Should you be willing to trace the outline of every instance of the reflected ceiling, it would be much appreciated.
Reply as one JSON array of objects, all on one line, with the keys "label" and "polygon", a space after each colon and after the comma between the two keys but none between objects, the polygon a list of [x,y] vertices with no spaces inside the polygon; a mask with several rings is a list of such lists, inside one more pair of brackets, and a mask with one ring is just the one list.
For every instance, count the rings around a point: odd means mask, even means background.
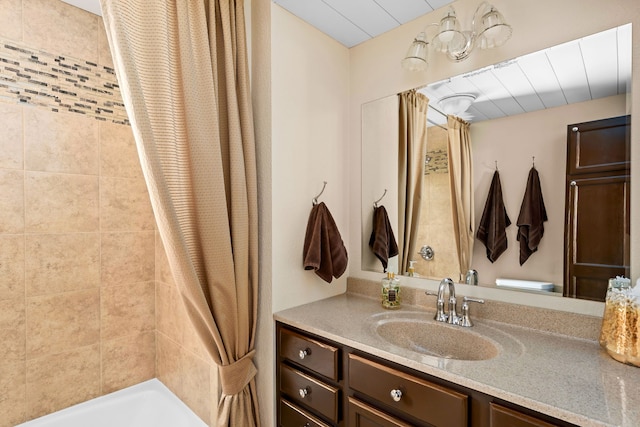
[{"label": "reflected ceiling", "polygon": [[477,97],[469,109],[460,116],[466,120],[473,122],[497,118],[627,93],[631,75],[631,24],[622,26],[495,65],[431,84],[421,90],[430,100],[429,118],[432,123],[445,124],[447,118],[435,111],[444,109],[437,103],[441,98],[454,94],[472,94]]}]

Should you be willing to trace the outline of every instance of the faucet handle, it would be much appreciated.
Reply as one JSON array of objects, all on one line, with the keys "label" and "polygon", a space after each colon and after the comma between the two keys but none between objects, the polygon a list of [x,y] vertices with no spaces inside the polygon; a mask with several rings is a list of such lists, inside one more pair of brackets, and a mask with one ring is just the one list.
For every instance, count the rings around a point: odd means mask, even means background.
[{"label": "faucet handle", "polygon": [[484,304],[484,300],[465,296],[463,298],[463,303],[461,308],[462,312],[462,315],[460,319],[460,325],[464,327],[469,327],[474,326],[470,318],[469,311],[469,302],[472,302]]},{"label": "faucet handle", "polygon": [[436,321],[445,322],[447,321],[448,317],[448,316],[444,311],[444,301],[438,293],[434,293],[429,291],[425,291],[425,295],[431,296],[435,296],[439,299],[437,299],[436,310],[436,314],[434,318]]}]

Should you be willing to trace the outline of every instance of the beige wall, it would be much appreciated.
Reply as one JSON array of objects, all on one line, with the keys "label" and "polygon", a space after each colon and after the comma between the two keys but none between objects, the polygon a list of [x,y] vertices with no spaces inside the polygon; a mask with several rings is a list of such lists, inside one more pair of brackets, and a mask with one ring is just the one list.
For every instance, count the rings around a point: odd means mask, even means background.
[{"label": "beige wall", "polygon": [[[273,274],[273,310],[277,311],[345,292],[347,273],[328,284],[312,272],[302,269],[303,243],[313,197],[319,193],[325,180],[328,185],[319,200],[326,203],[347,246],[349,241],[348,214],[348,171],[351,165],[347,150],[349,50],[275,4],[271,8],[272,31],[271,36],[272,66],[271,70],[272,158],[272,216]],[[355,260],[349,252],[349,264]]]},{"label": "beige wall", "polygon": [[[6,96],[0,98],[0,198],[3,207],[0,211],[0,425],[8,427],[99,395],[155,377],[155,347],[154,220],[129,127],[78,114],[18,103]],[[58,55],[73,57],[103,65],[111,65],[101,22],[97,17],[59,1],[0,1],[0,37],[12,43]],[[80,91],[78,96],[92,98],[93,94]]]},{"label": "beige wall", "polygon": [[[351,161],[348,172],[349,192],[349,230],[359,230],[361,226],[361,186],[360,143],[361,137],[360,114],[362,104],[412,88],[421,86],[482,67],[630,22],[634,24],[633,39],[633,83],[640,86],[640,30],[640,4],[634,0],[617,0],[608,3],[605,10],[601,2],[596,0],[568,0],[560,2],[549,0],[537,1],[508,1],[502,0],[494,3],[507,18],[514,30],[511,40],[499,49],[474,52],[468,60],[460,63],[452,63],[443,58],[433,59],[427,73],[413,73],[405,71],[399,66],[410,42],[425,25],[441,19],[442,11],[433,12],[350,49],[349,116],[349,157]],[[525,299],[514,292],[491,292],[482,295],[489,298],[542,306],[552,306],[559,309],[597,314],[602,312],[602,306],[590,302],[559,299],[554,305],[546,299],[528,295]],[[635,173],[640,164],[640,152],[639,133],[632,129],[632,220],[640,218],[640,175]],[[379,274],[364,271],[359,265],[361,258],[361,236],[356,232],[351,232],[349,248],[350,252],[350,276],[377,279]],[[474,0],[457,0],[455,6],[459,18],[467,25],[478,2]],[[628,106],[632,112],[632,123],[640,116],[640,91],[636,90]],[[640,252],[640,233],[632,233],[632,253]],[[632,270],[635,279],[640,271],[640,257],[633,257]],[[404,279],[416,286],[435,288],[435,283],[419,280],[411,281]],[[470,289],[464,291],[470,294],[483,290]]]}]

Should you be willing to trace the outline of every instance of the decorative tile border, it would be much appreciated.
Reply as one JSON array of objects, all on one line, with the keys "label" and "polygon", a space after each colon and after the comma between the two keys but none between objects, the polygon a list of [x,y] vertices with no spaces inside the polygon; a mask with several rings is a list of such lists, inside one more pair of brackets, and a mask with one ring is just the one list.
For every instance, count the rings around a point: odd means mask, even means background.
[{"label": "decorative tile border", "polygon": [[102,121],[109,121],[120,124],[130,124],[121,96],[114,69],[88,61],[49,53],[19,45],[14,42],[0,39],[0,101],[43,107],[55,112],[64,111],[90,116]]},{"label": "decorative tile border", "polygon": [[425,175],[440,173],[447,174],[448,172],[448,154],[446,149],[440,149],[436,150],[428,151],[425,161]]}]

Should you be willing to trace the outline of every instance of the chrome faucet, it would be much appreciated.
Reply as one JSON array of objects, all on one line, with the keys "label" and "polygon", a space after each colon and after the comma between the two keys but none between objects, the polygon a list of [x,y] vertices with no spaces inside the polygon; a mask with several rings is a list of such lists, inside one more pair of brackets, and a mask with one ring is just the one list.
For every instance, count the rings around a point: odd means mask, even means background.
[{"label": "chrome faucet", "polygon": [[477,270],[471,269],[466,273],[465,279],[465,283],[469,285],[477,286],[478,284],[478,274]]},{"label": "chrome faucet", "polygon": [[[460,319],[457,314],[456,309],[455,285],[452,279],[446,278],[440,282],[437,295],[437,310],[434,319],[441,322],[446,322],[450,324],[459,324]],[[445,313],[444,307],[445,301],[445,292],[448,288],[449,293],[448,306],[449,313]],[[434,294],[426,292],[429,296]]]},{"label": "chrome faucet", "polygon": [[[445,278],[440,283],[438,289],[438,293],[434,294],[428,291],[424,293],[428,295],[437,296],[437,307],[436,314],[434,318],[437,321],[460,326],[469,327],[473,326],[469,316],[469,302],[484,303],[484,300],[467,297],[463,297],[462,316],[458,316],[456,307],[457,303],[455,289],[455,284],[451,278]],[[448,289],[448,313],[446,313],[444,308],[445,300],[445,293]]]}]

